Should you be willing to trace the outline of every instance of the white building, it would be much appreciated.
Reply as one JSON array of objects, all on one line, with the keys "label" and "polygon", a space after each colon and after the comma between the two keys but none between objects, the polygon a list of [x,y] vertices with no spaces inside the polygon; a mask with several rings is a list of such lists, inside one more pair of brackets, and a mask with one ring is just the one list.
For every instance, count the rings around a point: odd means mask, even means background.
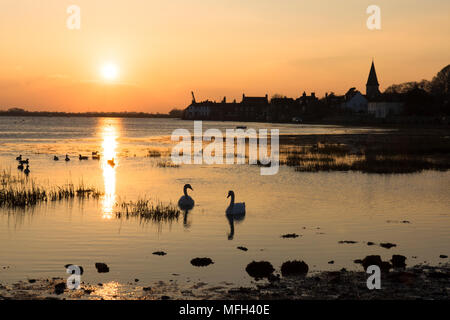
[{"label": "white building", "polygon": [[346,95],[346,102],[344,102],[344,107],[350,109],[354,112],[365,113],[367,113],[368,107],[368,101],[365,96],[360,93],[359,91],[355,91],[351,96]]},{"label": "white building", "polygon": [[397,115],[401,113],[403,109],[403,103],[401,102],[390,102],[378,101],[368,102],[368,113],[373,115],[377,118],[385,118],[390,115]]}]

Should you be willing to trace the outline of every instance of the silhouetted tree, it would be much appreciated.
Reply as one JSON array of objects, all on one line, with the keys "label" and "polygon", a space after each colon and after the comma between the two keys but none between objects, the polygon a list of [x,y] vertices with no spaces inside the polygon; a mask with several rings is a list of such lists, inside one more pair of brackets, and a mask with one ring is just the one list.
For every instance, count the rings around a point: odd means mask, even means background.
[{"label": "silhouetted tree", "polygon": [[405,94],[405,114],[410,115],[429,116],[435,114],[435,108],[433,96],[422,88],[416,87]]}]

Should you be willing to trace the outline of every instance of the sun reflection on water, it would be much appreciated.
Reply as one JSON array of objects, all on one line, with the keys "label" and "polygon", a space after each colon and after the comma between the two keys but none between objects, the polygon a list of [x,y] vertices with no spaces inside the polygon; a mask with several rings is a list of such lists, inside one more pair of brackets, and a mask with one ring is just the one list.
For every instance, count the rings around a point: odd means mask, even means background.
[{"label": "sun reflection on water", "polygon": [[[118,133],[118,123],[119,119],[105,119],[101,124],[103,141],[102,146],[103,150],[103,154],[101,166],[103,171],[105,195],[103,201],[103,219],[112,219],[116,196],[116,168],[117,164],[116,153]],[[107,162],[114,159],[115,165],[113,165]]]}]

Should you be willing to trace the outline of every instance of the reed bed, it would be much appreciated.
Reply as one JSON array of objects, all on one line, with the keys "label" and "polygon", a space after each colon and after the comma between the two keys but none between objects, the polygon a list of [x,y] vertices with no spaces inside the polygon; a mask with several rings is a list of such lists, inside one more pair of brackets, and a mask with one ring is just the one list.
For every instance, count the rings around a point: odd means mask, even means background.
[{"label": "reed bed", "polygon": [[157,201],[157,202],[151,200],[145,199],[140,199],[136,201],[122,202],[116,204],[116,211],[115,213],[117,218],[127,218],[134,217],[139,218],[143,220],[157,222],[170,222],[174,220],[178,220],[179,216],[181,212],[175,205],[171,203],[167,204]]},{"label": "reed bed", "polygon": [[181,166],[178,164],[176,164],[171,161],[159,161],[156,165],[158,166],[156,167],[163,168],[178,168]]},{"label": "reed bed", "polygon": [[147,154],[147,157],[154,158],[159,158],[163,155],[162,154],[160,151],[156,150],[149,150]]},{"label": "reed bed", "polygon": [[375,145],[368,143],[364,145],[360,144],[352,147],[342,144],[327,144],[319,143],[291,148],[287,148],[281,153],[284,157],[279,163],[294,167],[296,171],[303,172],[338,171],[357,171],[367,173],[391,174],[420,172],[424,170],[439,170],[444,171],[450,169],[450,163],[444,158],[436,157],[436,154],[440,154],[447,150],[444,143],[434,143],[427,147],[423,144],[416,146],[394,142],[391,146],[389,143]]},{"label": "reed bed", "polygon": [[50,201],[59,201],[72,199],[76,198],[81,199],[87,199],[91,198],[98,199],[104,194],[95,188],[85,186],[82,181],[76,188],[72,183],[70,183],[64,186],[48,187],[47,188],[36,184],[34,180],[18,176],[14,176],[9,172],[4,170],[0,174],[0,207],[17,208],[26,208]]}]

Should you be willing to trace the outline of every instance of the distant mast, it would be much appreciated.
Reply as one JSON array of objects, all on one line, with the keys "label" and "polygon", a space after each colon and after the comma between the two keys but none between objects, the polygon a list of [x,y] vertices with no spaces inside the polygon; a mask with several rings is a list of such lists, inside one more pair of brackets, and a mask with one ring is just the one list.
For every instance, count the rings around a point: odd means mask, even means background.
[{"label": "distant mast", "polygon": [[195,96],[193,91],[191,91],[192,97],[192,104],[195,104],[196,102]]}]

